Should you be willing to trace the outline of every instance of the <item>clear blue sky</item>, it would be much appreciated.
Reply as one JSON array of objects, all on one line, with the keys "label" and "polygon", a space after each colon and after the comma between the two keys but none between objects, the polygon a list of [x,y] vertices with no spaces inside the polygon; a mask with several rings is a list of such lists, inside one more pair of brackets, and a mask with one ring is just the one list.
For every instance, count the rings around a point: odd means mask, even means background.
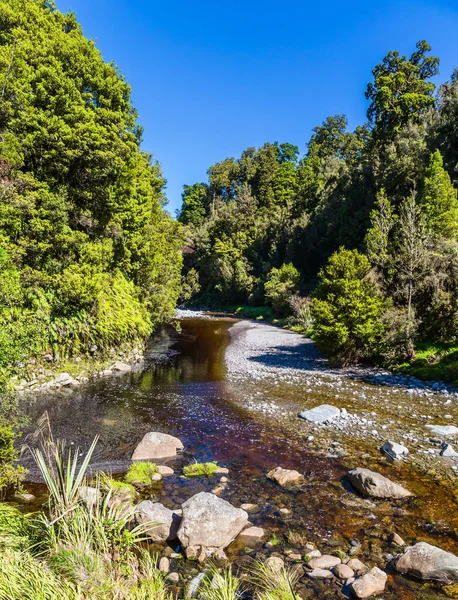
[{"label": "clear blue sky", "polygon": [[261,145],[268,140],[297,144],[302,152],[314,126],[320,124],[329,114],[346,113],[352,127],[364,122],[366,106],[364,91],[373,67],[391,49],[410,55],[419,39],[426,39],[441,58],[440,82],[446,80],[458,63],[458,0],[366,0],[328,1],[292,0],[281,2],[269,0],[233,0],[229,2],[199,0],[56,0],[61,11],[73,10],[82,24],[86,35],[95,40],[105,59],[114,61],[132,86],[134,102],[145,130],[143,148],[159,159],[168,182],[167,193],[171,214],[180,206],[182,185],[205,180],[207,167],[228,156],[238,156],[245,147]]}]

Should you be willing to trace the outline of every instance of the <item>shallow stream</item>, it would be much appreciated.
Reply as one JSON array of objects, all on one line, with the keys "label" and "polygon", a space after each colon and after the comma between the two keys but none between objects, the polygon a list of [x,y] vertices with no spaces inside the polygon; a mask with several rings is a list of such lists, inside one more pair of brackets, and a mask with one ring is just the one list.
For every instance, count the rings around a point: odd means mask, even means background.
[{"label": "shallow stream", "polygon": [[[296,416],[306,385],[299,379],[272,382],[268,378],[260,381],[228,378],[224,354],[231,339],[229,329],[236,321],[228,318],[183,319],[181,333],[169,331],[163,342],[170,350],[167,359],[152,361],[145,371],[93,381],[76,389],[24,399],[34,428],[47,410],[54,436],[80,447],[83,454],[96,434],[101,437],[91,466],[116,474],[127,470],[132,450],[147,431],[164,431],[180,438],[186,447],[183,456],[169,464],[174,467],[176,475],[164,479],[155,489],[155,496],[168,507],[177,507],[197,491],[215,489],[218,479],[182,480],[180,476],[182,466],[192,461],[213,460],[230,469],[229,481],[219,495],[238,507],[243,503],[256,503],[260,510],[250,515],[251,522],[266,529],[272,545],[248,553],[234,543],[228,550],[228,556],[242,566],[247,557],[263,554],[305,553],[305,542],[315,543],[322,553],[350,552],[368,564],[387,568],[389,577],[385,600],[447,598],[440,586],[421,583],[393,574],[387,564],[396,551],[386,540],[388,533],[396,531],[409,543],[424,540],[458,554],[458,522],[456,488],[450,478],[435,478],[412,463],[390,465],[370,439],[354,437],[329,430],[320,437],[315,431],[313,444],[305,442],[311,432]],[[345,482],[345,472],[357,466],[371,467],[404,484],[417,496],[406,501],[372,501],[359,497]],[[296,469],[305,475],[305,484],[299,491],[286,491],[265,478],[267,471],[278,465]],[[349,592],[336,583],[312,581],[304,577],[299,584],[302,598],[346,598]],[[329,391],[307,388],[307,403],[312,406],[329,400]],[[368,383],[354,379],[349,382],[352,398],[367,397]],[[253,409],[252,399],[260,395],[265,406],[274,401],[279,410],[272,412]],[[195,564],[183,566],[184,560],[172,561],[172,569],[193,574],[197,568]],[[23,461],[31,469],[31,481],[37,474],[25,453]],[[384,387],[383,394],[398,394],[397,390]],[[29,489],[40,494],[40,487],[32,484]],[[30,431],[26,442],[35,443]]]}]

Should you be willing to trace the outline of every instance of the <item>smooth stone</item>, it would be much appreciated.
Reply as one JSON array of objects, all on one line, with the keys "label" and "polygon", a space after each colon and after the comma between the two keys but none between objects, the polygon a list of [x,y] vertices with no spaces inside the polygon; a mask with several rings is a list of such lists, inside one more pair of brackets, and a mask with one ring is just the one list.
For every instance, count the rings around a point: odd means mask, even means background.
[{"label": "smooth stone", "polygon": [[340,565],[336,565],[333,569],[334,574],[340,579],[343,580],[347,580],[353,577],[354,577],[354,571],[348,565],[344,564],[338,564]]},{"label": "smooth stone", "polygon": [[14,495],[14,498],[16,501],[27,504],[32,502],[37,499],[36,498],[33,494],[27,493],[22,493]]},{"label": "smooth stone", "polygon": [[322,555],[321,557],[313,558],[308,562],[308,566],[313,569],[330,569],[338,565],[342,562],[340,558],[334,556],[328,555]]},{"label": "smooth stone", "polygon": [[59,385],[62,386],[67,386],[72,385],[76,382],[75,381],[68,373],[64,372],[64,373],[57,374],[54,379],[54,383]]},{"label": "smooth stone", "polygon": [[304,476],[295,470],[291,470],[285,469],[281,467],[276,467],[267,474],[267,478],[277,482],[277,483],[283,487],[290,487],[298,484],[304,481]]},{"label": "smooth stone", "polygon": [[284,568],[284,562],[282,558],[274,556],[270,556],[272,557],[267,558],[265,562],[265,566],[270,569],[275,571],[276,570],[280,570]]},{"label": "smooth stone", "polygon": [[166,557],[162,557],[159,562],[159,571],[163,573],[168,573],[170,569],[170,560]]},{"label": "smooth stone", "polygon": [[161,465],[158,465],[157,468],[157,472],[163,476],[169,476],[174,474],[174,470],[170,467]]},{"label": "smooth stone", "polygon": [[426,580],[453,581],[458,581],[458,557],[455,555],[442,549],[424,542],[420,542],[409,548],[406,551],[399,559],[396,564],[396,570],[401,573],[410,575],[417,578]]},{"label": "smooth stone", "polygon": [[450,436],[457,435],[458,433],[458,427],[454,426],[448,426],[430,425],[426,425],[426,427],[430,429],[434,434],[444,436]]},{"label": "smooth stone", "polygon": [[363,562],[356,558],[355,558],[348,560],[347,566],[351,568],[357,575],[360,575],[364,573],[368,570],[368,568]]},{"label": "smooth stone", "polygon": [[180,515],[164,506],[160,503],[155,503],[149,500],[146,500],[139,503],[135,509],[135,517],[138,524],[152,524],[146,531],[146,535],[153,541],[162,543],[176,539],[178,529],[181,519]]},{"label": "smooth stone", "polygon": [[240,508],[243,510],[245,510],[247,512],[254,512],[258,510],[258,505],[256,504],[244,503],[246,504],[242,504]]},{"label": "smooth stone", "polygon": [[353,487],[363,495],[375,498],[390,498],[399,499],[413,496],[409,491],[399,484],[393,482],[380,474],[364,468],[358,468],[348,472],[348,478]]},{"label": "smooth stone", "polygon": [[357,598],[364,599],[369,598],[374,595],[382,593],[385,589],[388,575],[377,567],[374,567],[364,575],[355,580],[351,585],[351,591]]},{"label": "smooth stone", "polygon": [[218,467],[215,471],[214,473],[216,474],[227,475],[229,474],[229,469],[224,467]]},{"label": "smooth stone", "polygon": [[322,555],[322,553],[317,549],[312,549],[314,550],[307,551],[307,555],[306,555],[309,559],[321,557]]},{"label": "smooth stone", "polygon": [[242,531],[239,535],[237,539],[241,541],[246,547],[250,547],[262,543],[262,541],[265,536],[265,530],[260,527],[252,526]]},{"label": "smooth stone", "polygon": [[381,448],[381,451],[394,460],[401,460],[407,458],[409,454],[408,448],[401,444],[391,441],[385,442]]},{"label": "smooth stone", "polygon": [[333,578],[333,573],[326,569],[316,568],[311,571],[307,573],[308,577],[309,577],[313,579],[324,579]]},{"label": "smooth stone", "polygon": [[178,573],[176,572],[171,572],[173,573],[169,573],[166,578],[169,582],[176,584],[179,582],[180,578]]},{"label": "smooth stone", "polygon": [[177,455],[177,451],[181,451],[184,447],[181,441],[177,438],[167,434],[159,432],[148,432],[134,450],[132,457],[132,460],[151,460],[167,458],[172,458]]},{"label": "smooth stone", "polygon": [[322,424],[326,422],[331,421],[336,418],[340,416],[340,410],[337,408],[331,405],[324,404],[313,408],[309,410],[303,411],[299,414],[300,417],[312,423],[318,424]]},{"label": "smooth stone", "polygon": [[184,548],[191,546],[198,546],[206,548],[226,548],[248,524],[248,514],[244,510],[236,508],[226,501],[210,493],[200,492],[189,499],[182,505],[183,515],[178,533],[178,537]]}]

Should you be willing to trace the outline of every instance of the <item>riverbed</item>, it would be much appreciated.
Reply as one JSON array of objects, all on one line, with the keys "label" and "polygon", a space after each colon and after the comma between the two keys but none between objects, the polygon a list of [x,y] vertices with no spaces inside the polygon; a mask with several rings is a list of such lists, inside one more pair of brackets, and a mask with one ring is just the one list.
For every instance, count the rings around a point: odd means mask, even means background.
[{"label": "riverbed", "polygon": [[[91,467],[119,474],[128,468],[133,449],[147,431],[164,431],[180,438],[186,447],[183,456],[171,463],[177,475],[164,479],[154,492],[159,500],[174,509],[196,492],[213,490],[217,482],[211,479],[184,481],[180,478],[181,467],[194,460],[214,460],[229,469],[228,483],[221,489],[221,497],[239,507],[243,502],[257,504],[259,509],[249,517],[252,522],[265,528],[272,543],[250,554],[278,554],[286,557],[303,552],[305,542],[313,543],[324,553],[340,551],[389,571],[385,600],[447,597],[438,585],[423,584],[394,574],[388,564],[396,551],[387,540],[389,534],[396,531],[408,544],[423,540],[458,554],[457,461],[439,456],[441,442],[425,426],[429,424],[458,424],[458,400],[454,393],[409,385],[397,386],[387,373],[362,370],[341,371],[330,367],[311,342],[302,336],[266,324],[226,318],[196,318],[189,316],[181,321],[181,334],[170,330],[167,357],[163,360],[151,359],[144,371],[91,381],[75,389],[28,397],[23,400],[32,425],[25,439],[32,446],[37,438],[36,426],[47,412],[54,436],[86,450],[95,435],[101,436]],[[406,486],[416,497],[401,501],[373,501],[358,496],[345,481],[345,472],[355,467],[369,467]],[[297,417],[298,412],[325,403],[346,409],[348,416],[329,425],[314,426]],[[293,468],[305,475],[305,484],[297,491],[286,491],[264,477],[275,466]],[[312,581],[304,577],[300,583],[301,597],[342,598],[348,593],[335,583]],[[394,463],[380,453],[380,446],[388,439],[403,443],[411,450],[408,460]],[[229,557],[242,567],[247,555],[235,543],[228,551]],[[25,452],[23,462],[31,469],[30,480],[38,476]],[[189,576],[198,568],[193,564],[184,569]]]}]

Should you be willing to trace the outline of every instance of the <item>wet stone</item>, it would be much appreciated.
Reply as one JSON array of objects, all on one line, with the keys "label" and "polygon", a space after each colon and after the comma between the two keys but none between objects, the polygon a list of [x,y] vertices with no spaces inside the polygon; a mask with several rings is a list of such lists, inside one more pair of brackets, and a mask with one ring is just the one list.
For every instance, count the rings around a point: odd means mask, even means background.
[{"label": "wet stone", "polygon": [[299,414],[300,417],[312,423],[318,424],[322,424],[333,420],[340,416],[340,410],[334,406],[324,404],[326,405],[321,405],[309,410],[303,411]]}]

